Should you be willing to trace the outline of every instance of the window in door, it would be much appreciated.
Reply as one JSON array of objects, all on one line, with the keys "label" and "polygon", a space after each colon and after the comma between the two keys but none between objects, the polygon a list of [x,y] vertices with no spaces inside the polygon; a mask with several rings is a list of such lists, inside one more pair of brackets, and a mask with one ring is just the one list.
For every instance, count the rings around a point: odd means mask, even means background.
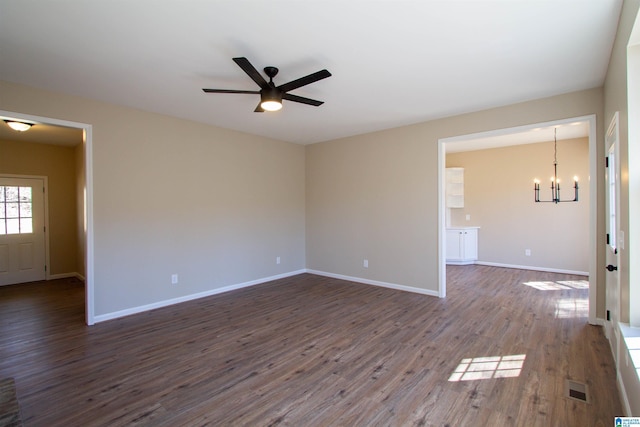
[{"label": "window in door", "polygon": [[612,144],[608,151],[608,167],[607,171],[608,199],[608,213],[609,217],[608,226],[608,244],[613,252],[617,251],[616,215],[616,183],[617,160],[615,150],[615,146]]},{"label": "window in door", "polygon": [[32,187],[10,186],[0,186],[0,235],[15,234],[27,234],[33,232],[33,210]]}]

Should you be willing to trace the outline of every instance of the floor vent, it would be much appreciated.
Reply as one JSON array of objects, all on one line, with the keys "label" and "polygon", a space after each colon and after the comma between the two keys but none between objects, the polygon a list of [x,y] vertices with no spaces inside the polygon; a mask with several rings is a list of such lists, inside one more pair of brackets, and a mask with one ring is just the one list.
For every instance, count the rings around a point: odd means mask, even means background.
[{"label": "floor vent", "polygon": [[579,401],[589,403],[589,397],[588,392],[587,385],[585,384],[570,380],[565,380],[565,397],[567,397]]}]

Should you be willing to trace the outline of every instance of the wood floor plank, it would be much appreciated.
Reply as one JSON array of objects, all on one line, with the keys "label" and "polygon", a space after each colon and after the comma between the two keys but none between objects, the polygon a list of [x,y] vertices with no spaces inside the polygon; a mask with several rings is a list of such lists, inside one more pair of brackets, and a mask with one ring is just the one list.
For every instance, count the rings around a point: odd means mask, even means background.
[{"label": "wood floor plank", "polygon": [[[602,328],[588,325],[588,291],[584,286],[585,277],[482,266],[448,266],[448,297],[444,299],[305,274],[85,327],[83,283],[73,279],[0,287],[0,377],[15,377],[24,426],[224,426],[229,425],[272,426],[437,426],[484,425],[501,426],[608,425],[622,410],[615,383],[615,368]],[[581,402],[563,396],[566,378],[588,385],[591,401]]]}]

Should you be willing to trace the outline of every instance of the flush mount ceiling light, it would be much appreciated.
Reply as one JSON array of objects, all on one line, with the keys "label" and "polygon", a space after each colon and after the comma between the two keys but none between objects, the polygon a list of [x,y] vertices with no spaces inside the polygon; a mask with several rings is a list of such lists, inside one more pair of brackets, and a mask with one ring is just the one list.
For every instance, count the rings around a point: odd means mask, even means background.
[{"label": "flush mount ceiling light", "polygon": [[23,132],[29,130],[33,124],[12,120],[4,120],[7,125],[16,131]]},{"label": "flush mount ceiling light", "polygon": [[551,200],[540,200],[539,191],[540,193],[540,183],[538,179],[534,180],[534,198],[535,202],[551,202],[556,204],[562,202],[578,202],[578,180],[577,176],[574,176],[574,199],[568,200],[561,200],[560,195],[560,181],[558,177],[557,170],[558,161],[557,160],[557,127],[554,130],[554,176],[551,177]]},{"label": "flush mount ceiling light", "polygon": [[270,78],[268,83],[264,78],[246,58],[242,57],[232,58],[236,64],[262,89],[258,91],[221,89],[202,89],[207,93],[257,94],[260,94],[261,98],[260,102],[254,112],[277,111],[282,108],[282,100],[286,100],[314,106],[320,106],[324,102],[291,94],[287,92],[331,76],[331,73],[325,69],[278,86],[273,83],[273,79],[278,73],[278,68],[270,66],[264,68],[264,73]]}]

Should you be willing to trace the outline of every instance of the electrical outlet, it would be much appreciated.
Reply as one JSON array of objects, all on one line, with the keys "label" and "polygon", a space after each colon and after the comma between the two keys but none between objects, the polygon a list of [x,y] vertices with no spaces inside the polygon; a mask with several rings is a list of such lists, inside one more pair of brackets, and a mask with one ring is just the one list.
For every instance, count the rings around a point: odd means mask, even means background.
[{"label": "electrical outlet", "polygon": [[466,218],[465,216],[466,221],[470,221],[470,214],[466,214]]},{"label": "electrical outlet", "polygon": [[531,250],[529,249],[525,249],[525,256],[531,256]]},{"label": "electrical outlet", "polygon": [[370,267],[369,266],[368,260],[366,259],[364,259],[363,263],[363,267],[366,268]]},{"label": "electrical outlet", "polygon": [[178,274],[172,274],[171,277],[171,283],[174,284],[178,284]]},{"label": "electrical outlet", "polygon": [[278,255],[278,257],[276,257],[276,264],[280,264],[281,263],[281,259]]}]

